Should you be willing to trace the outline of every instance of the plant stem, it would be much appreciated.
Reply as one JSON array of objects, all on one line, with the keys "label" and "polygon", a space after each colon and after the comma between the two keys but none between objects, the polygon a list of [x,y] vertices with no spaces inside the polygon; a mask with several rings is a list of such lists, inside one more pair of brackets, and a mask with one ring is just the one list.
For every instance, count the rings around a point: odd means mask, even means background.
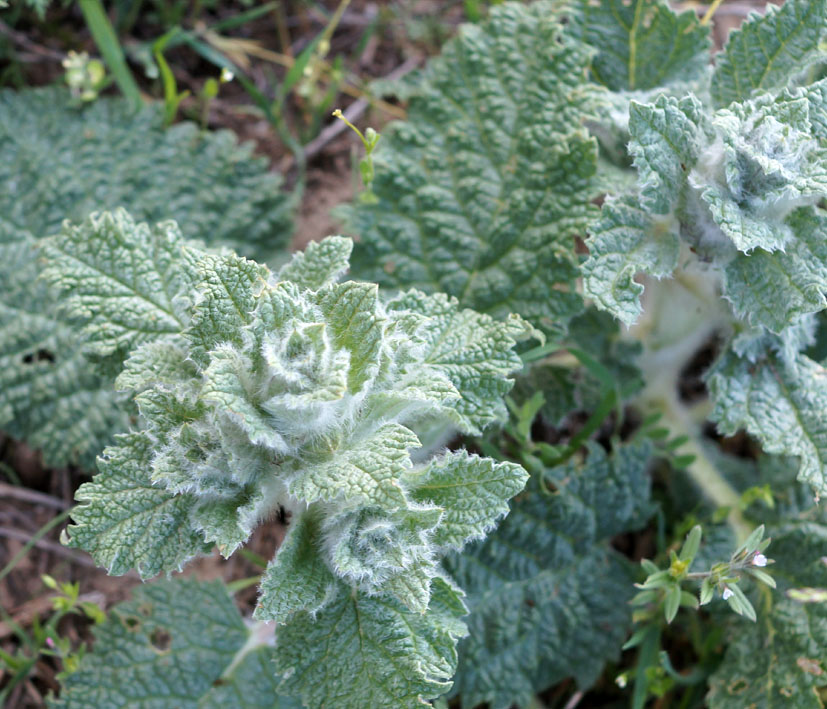
[{"label": "plant stem", "polygon": [[104,60],[124,96],[136,111],[142,106],[142,102],[140,90],[126,63],[120,43],[100,0],[80,0],[80,8],[87,25]]},{"label": "plant stem", "polygon": [[0,572],[0,580],[6,577],[26,554],[36,545],[38,541],[52,529],[69,517],[71,513],[71,508],[53,518],[37,531],[32,537],[6,565]]},{"label": "plant stem", "polygon": [[740,494],[721,474],[709,458],[700,440],[697,426],[692,419],[687,409],[674,397],[668,397],[673,400],[661,400],[660,408],[664,416],[664,422],[673,433],[687,435],[689,440],[681,447],[681,454],[691,454],[696,458],[685,470],[689,476],[711,502],[721,508],[728,508],[727,520],[736,537],[736,541],[740,544],[748,537],[754,527],[743,517],[740,507]]},{"label": "plant stem", "polygon": [[[731,315],[721,309],[717,276],[706,271],[677,269],[673,282],[657,282],[649,284],[644,316],[637,325],[637,335],[646,346],[638,362],[647,382],[639,400],[644,409],[653,409],[662,413],[664,423],[674,435],[685,435],[688,439],[680,448],[680,453],[694,456],[695,461],[686,467],[686,473],[714,505],[728,509],[727,519],[739,543],[749,537],[752,527],[743,516],[740,507],[740,494],[717,469],[704,449],[698,415],[707,408],[696,404],[690,409],[680,401],[677,388],[683,372],[700,348],[718,332],[725,331],[731,326]],[[674,315],[683,312],[684,316]]]},{"label": "plant stem", "polygon": [[702,26],[709,24],[719,7],[723,2],[723,0],[713,0],[712,4],[709,7],[700,22]]}]

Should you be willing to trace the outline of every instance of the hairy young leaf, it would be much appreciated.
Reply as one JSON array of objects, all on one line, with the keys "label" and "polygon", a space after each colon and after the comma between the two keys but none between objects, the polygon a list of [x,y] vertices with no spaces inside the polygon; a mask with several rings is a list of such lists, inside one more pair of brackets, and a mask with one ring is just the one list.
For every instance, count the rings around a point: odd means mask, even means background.
[{"label": "hairy young leaf", "polygon": [[314,514],[306,514],[290,524],[284,540],[279,548],[277,556],[269,563],[262,577],[259,602],[254,616],[284,622],[295,612],[306,611],[313,615],[334,597],[337,589],[335,578],[314,546],[319,542],[319,523]]},{"label": "hairy young leaf", "polygon": [[610,456],[594,443],[583,466],[574,464],[547,471],[547,479],[557,490],[548,496],[535,488],[512,503],[511,513],[487,540],[450,559],[449,568],[467,592],[471,614],[468,620],[469,636],[460,646],[460,661],[456,684],[464,709],[486,701],[495,709],[528,705],[534,695],[566,677],[574,676],[581,687],[593,685],[607,660],[617,656],[629,624],[630,612],[626,602],[633,592],[631,571],[607,543],[612,536],[640,526],[651,512],[646,468],[652,449],[647,445],[624,446]]},{"label": "hairy young leaf", "polygon": [[457,451],[434,459],[425,468],[406,474],[406,482],[411,487],[413,499],[417,502],[435,504],[445,509],[444,516],[434,535],[433,541],[440,549],[460,551],[467,542],[483,539],[494,526],[496,521],[508,513],[508,500],[522,490],[528,476],[518,465],[470,455],[465,451]]},{"label": "hairy young leaf", "polygon": [[295,254],[292,260],[279,271],[278,276],[280,280],[292,281],[305,288],[316,290],[337,280],[348,269],[353,243],[350,239],[339,237],[329,237],[320,242],[310,242],[306,247],[304,252]]},{"label": "hairy young leaf", "polygon": [[591,201],[599,191],[593,179],[596,163],[596,145],[578,125],[596,110],[596,91],[582,80],[590,58],[585,46],[568,38],[551,4],[542,2],[527,7],[515,2],[493,8],[485,24],[464,26],[458,37],[445,45],[442,55],[429,63],[419,92],[410,102],[407,121],[390,128],[376,155],[375,203],[361,202],[347,208],[348,228],[360,236],[353,262],[355,275],[388,287],[403,288],[413,286],[427,292],[444,292],[459,299],[460,304],[499,318],[515,311],[546,332],[558,332],[582,306],[575,287],[577,264],[572,238],[582,233],[594,211]]},{"label": "hairy young leaf", "polygon": [[629,126],[632,137],[630,150],[639,173],[639,194],[622,198],[626,208],[620,212],[617,201],[607,200],[602,219],[592,228],[591,255],[583,266],[586,294],[629,325],[640,313],[639,297],[643,287],[634,280],[635,273],[648,271],[657,276],[667,273],[680,236],[703,261],[712,261],[725,272],[724,295],[731,301],[737,317],[779,333],[803,314],[820,310],[824,306],[825,264],[820,235],[822,215],[814,206],[827,194],[827,143],[821,129],[827,110],[822,82],[805,89],[783,92],[777,96],[766,94],[712,113],[706,113],[701,103],[691,95],[680,99],[662,96],[651,105],[632,104]]},{"label": "hairy young leaf", "polygon": [[679,14],[673,12],[662,0],[635,0],[627,3],[620,0],[579,0],[573,20],[573,34],[597,51],[590,66],[592,79],[614,92],[647,90],[695,80],[702,76],[708,64],[709,41],[708,28],[700,24],[696,11],[687,10]]},{"label": "hairy young leaf", "polygon": [[827,241],[823,238],[827,230],[827,216],[822,209],[803,208],[795,211],[786,220],[786,224],[797,236],[784,250],[771,252],[757,249],[749,255],[738,253],[725,268],[725,287],[727,296],[738,316],[763,325],[773,332],[778,333],[803,315],[823,310],[827,304]]},{"label": "hairy young leaf", "polygon": [[190,525],[190,514],[195,502],[191,495],[174,495],[153,483],[150,477],[153,456],[152,441],[142,433],[122,434],[116,447],[107,448],[98,462],[100,472],[92,482],[83,484],[75,495],[79,504],[72,513],[74,524],[67,527],[68,545],[88,551],[98,564],[105,567],[110,574],[121,575],[134,568],[146,579],[162,572],[180,570],[189,559],[210,549]]},{"label": "hairy young leaf", "polygon": [[801,519],[782,523],[768,529],[767,535],[772,537],[770,552],[776,561],[772,568],[772,575],[778,585],[777,591],[761,590],[757,623],[738,621],[729,630],[729,643],[723,662],[711,678],[707,701],[711,709],[740,709],[745,706],[782,707],[796,709],[819,709],[824,705],[821,696],[827,683],[827,660],[823,649],[827,646],[827,606],[822,602],[804,602],[794,594],[796,589],[827,588],[827,527],[823,523]]},{"label": "hairy young leaf", "polygon": [[95,457],[117,432],[126,431],[132,410],[112,389],[111,380],[86,358],[76,322],[58,313],[59,301],[40,279],[36,238],[56,233],[64,219],[82,220],[93,210],[126,206],[139,218],[157,220],[172,217],[180,219],[187,236],[235,246],[245,251],[269,255],[284,247],[290,235],[290,200],[279,191],[280,179],[267,171],[262,160],[253,159],[249,146],[239,147],[230,133],[204,133],[191,124],[179,124],[167,130],[161,128],[161,112],[156,106],[134,115],[125,101],[102,99],[83,109],[69,107],[68,91],[41,89],[22,92],[0,91],[0,280],[3,284],[0,305],[0,427],[43,452],[46,464],[63,465],[73,461],[92,469]]},{"label": "hairy young leaf", "polygon": [[[514,351],[512,342],[543,336],[515,315],[501,322],[469,309],[461,309],[456,299],[439,293],[428,296],[418,291],[410,291],[390,299],[387,306],[391,312],[413,311],[425,314],[430,318],[430,326],[422,333],[426,348],[425,361],[432,372],[448,377],[462,398],[452,405],[459,417],[457,422],[465,432],[477,434],[494,422],[504,420],[506,413],[503,398],[511,386],[505,378],[508,373],[519,370],[522,366],[520,358]],[[417,380],[423,375],[417,373]]]},{"label": "hairy young leaf", "polygon": [[[371,657],[341,657],[336,662],[365,664],[344,690],[334,673],[307,686],[309,674],[284,672],[294,691],[345,707],[406,705],[420,695],[430,699],[446,689],[455,664],[455,641],[465,628],[455,618],[465,608],[438,565],[443,551],[484,536],[507,510],[506,500],[522,488],[528,475],[518,466],[457,453],[414,463],[410,451],[420,446],[415,427],[439,425],[443,430],[476,431],[497,418],[500,398],[510,387],[509,374],[522,366],[512,347],[534,330],[516,316],[503,323],[461,310],[455,300],[412,291],[384,306],[375,285],[356,282],[334,283],[346,245],[337,236],[296,258],[280,275],[297,274],[315,288],[277,278],[265,267],[230,254],[207,254],[178,238],[167,243],[163,272],[187,283],[187,298],[170,297],[182,326],[177,333],[157,330],[152,338],[125,338],[137,344],[117,383],[134,391],[142,428],[106,451],[99,476],[81,489],[68,543],[87,549],[114,574],[135,565],[143,576],[171,569],[215,543],[226,557],[247,540],[256,526],[282,508],[292,520],[285,541],[264,574],[256,616],[284,623],[286,632],[327,638],[317,652],[350,653],[347,636],[327,637],[336,627],[358,627]],[[124,318],[106,295],[121,292],[120,266],[99,267],[90,285],[75,276],[70,261],[56,285],[89,295],[67,299],[70,314],[107,333]],[[89,222],[100,227],[88,242],[103,241],[102,254],[116,246],[155,264],[147,239],[151,231],[119,212],[119,229],[108,228],[113,218],[104,216]],[[56,273],[67,251],[52,249]],[[305,643],[298,651],[303,664],[313,659]],[[405,676],[390,683],[386,677],[402,668]],[[383,624],[396,626],[397,638]]]},{"label": "hairy young leaf", "polygon": [[788,0],[780,7],[768,3],[765,15],[751,14],[739,29],[730,34],[724,51],[716,56],[711,88],[712,99],[717,107],[724,107],[733,102],[749,99],[755,91],[787,87],[792,78],[806,70],[809,66],[825,56],[820,46],[827,19],[827,2],[823,0]]},{"label": "hairy young leaf", "polygon": [[758,439],[766,452],[795,456],[800,459],[799,480],[809,483],[818,494],[827,495],[827,420],[824,414],[827,404],[827,376],[825,368],[801,354],[789,358],[768,350],[757,358],[740,357],[734,352],[727,352],[708,374],[708,385],[715,405],[712,415],[722,433],[730,435],[743,428]]},{"label": "hairy young leaf", "polygon": [[120,603],[110,610],[105,621],[94,629],[95,640],[92,651],[84,655],[79,667],[65,678],[59,698],[49,704],[56,709],[87,709],[91,707],[175,707],[179,709],[208,709],[231,706],[241,709],[296,709],[298,703],[278,697],[272,666],[273,648],[251,642],[250,634],[224,585],[217,581],[207,582],[181,578],[136,587],[132,600]]},{"label": "hairy young leaf", "polygon": [[680,251],[680,241],[675,231],[676,226],[671,218],[650,214],[636,206],[631,198],[621,198],[616,200],[608,199],[604,204],[602,216],[591,228],[590,257],[582,266],[584,293],[627,325],[634,323],[641,313],[640,297],[645,287],[634,279],[638,273],[645,272],[659,278],[669,276],[677,265]]},{"label": "hairy young leaf", "polygon": [[413,613],[392,599],[380,596],[369,597],[346,588],[340,589],[337,600],[314,616],[304,612],[297,614],[279,631],[276,669],[284,678],[279,689],[288,694],[300,694],[306,706],[373,707],[394,707],[416,709],[451,688],[450,680],[456,666],[456,640],[465,634],[465,625],[458,619],[467,612],[460,594],[442,579],[435,579],[428,613]]},{"label": "hairy young leaf", "polygon": [[731,240],[739,251],[748,253],[757,248],[773,251],[782,249],[797,236],[784,220],[797,207],[817,204],[827,193],[827,145],[815,135],[810,114],[827,110],[827,105],[813,103],[813,97],[795,93],[784,93],[777,99],[765,96],[718,111],[711,120],[721,144],[710,145],[690,178],[693,187],[708,206],[713,219],[723,234]]},{"label": "hairy young leaf", "polygon": [[632,102],[630,106],[629,129],[633,139],[629,149],[638,170],[641,204],[647,211],[657,214],[668,214],[674,207],[687,185],[687,167],[695,164],[706,139],[710,139],[710,132],[703,122],[705,118],[701,102],[691,94],[680,99],[664,96],[659,97],[653,104],[644,105]]}]

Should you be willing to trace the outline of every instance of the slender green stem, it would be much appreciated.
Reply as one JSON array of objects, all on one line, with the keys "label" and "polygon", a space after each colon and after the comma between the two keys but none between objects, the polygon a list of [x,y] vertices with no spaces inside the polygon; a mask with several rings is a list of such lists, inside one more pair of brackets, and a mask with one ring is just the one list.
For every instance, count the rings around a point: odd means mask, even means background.
[{"label": "slender green stem", "polygon": [[104,10],[101,0],[79,0],[80,7],[87,25],[99,50],[121,91],[136,111],[141,107],[142,103],[140,90],[126,63],[125,57],[117,36]]},{"label": "slender green stem", "polygon": [[693,421],[689,412],[675,397],[662,400],[660,408],[664,415],[664,422],[673,433],[686,435],[689,439],[680,447],[681,454],[692,454],[695,458],[694,462],[686,467],[686,472],[707,498],[718,507],[728,509],[727,520],[734,532],[738,543],[743,542],[752,531],[753,527],[743,516],[740,507],[740,494],[723,476],[709,458],[701,442],[697,425]]},{"label": "slender green stem", "polygon": [[713,0],[712,4],[709,7],[700,22],[702,26],[710,23],[716,12],[720,6],[723,2],[723,0]]},{"label": "slender green stem", "polygon": [[0,581],[6,577],[26,554],[33,548],[40,539],[46,535],[49,531],[69,517],[72,509],[68,509],[63,512],[52,519],[37,531],[21,549],[6,565],[0,572]]}]

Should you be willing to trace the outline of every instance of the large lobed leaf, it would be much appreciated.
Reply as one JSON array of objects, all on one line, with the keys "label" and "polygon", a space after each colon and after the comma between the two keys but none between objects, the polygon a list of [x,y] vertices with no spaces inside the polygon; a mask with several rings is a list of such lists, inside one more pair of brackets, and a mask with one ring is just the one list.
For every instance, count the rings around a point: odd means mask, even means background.
[{"label": "large lobed leaf", "polygon": [[799,479],[810,484],[817,494],[827,495],[827,370],[801,353],[790,358],[769,350],[756,357],[740,356],[735,352],[726,353],[708,374],[708,384],[715,406],[712,415],[722,433],[730,436],[742,428],[757,438],[766,452],[797,456],[800,462]]},{"label": "large lobed leaf", "polygon": [[177,709],[208,709],[231,706],[241,709],[298,709],[298,702],[278,697],[276,690],[277,680],[272,671],[273,649],[253,639],[225,586],[219,581],[203,582],[192,579],[179,578],[135,588],[132,600],[115,605],[94,632],[95,640],[92,650],[84,655],[78,668],[63,680],[60,696],[49,703],[56,709],[87,709],[91,707],[159,709],[173,706]]},{"label": "large lobed leaf", "polygon": [[626,603],[633,593],[631,569],[608,543],[612,536],[640,527],[651,512],[646,468],[652,451],[648,445],[627,445],[608,455],[596,444],[591,444],[586,462],[547,470],[547,481],[556,488],[549,495],[533,488],[512,502],[510,514],[487,540],[469,547],[464,554],[450,558],[449,568],[469,596],[469,637],[460,644],[460,660],[455,690],[461,694],[463,708],[470,708],[487,701],[495,709],[529,705],[535,694],[572,675],[583,688],[595,683],[606,661],[616,658],[630,623],[630,610]]},{"label": "large lobed leaf", "polygon": [[629,3],[618,0],[580,0],[574,4],[572,33],[596,51],[589,67],[592,79],[614,92],[653,90],[693,81],[703,74],[708,64],[709,30],[698,21],[697,13],[690,9],[678,14],[660,0],[635,0]]},{"label": "large lobed leaf", "polygon": [[267,171],[264,161],[253,157],[250,146],[238,146],[231,133],[203,133],[191,124],[180,124],[165,131],[161,126],[161,111],[155,106],[134,115],[125,101],[102,99],[83,109],[70,107],[68,92],[56,89],[40,89],[21,92],[0,91],[0,279],[3,283],[0,308],[0,427],[43,452],[46,462],[55,466],[73,462],[92,469],[95,457],[116,433],[126,430],[131,409],[111,388],[111,379],[86,359],[75,322],[59,313],[59,299],[38,278],[37,239],[58,232],[63,219],[81,220],[94,210],[126,206],[139,218],[153,220],[178,218],[189,237],[232,246],[264,257],[281,251],[289,240],[291,200],[280,191],[280,177]]},{"label": "large lobed leaf", "polygon": [[711,95],[716,106],[724,107],[733,102],[749,99],[755,91],[785,88],[792,76],[804,72],[812,64],[825,57],[821,44],[827,19],[827,2],[823,0],[788,0],[780,7],[768,3],[765,15],[751,14],[738,30],[731,34],[724,51],[716,56],[711,86]]},{"label": "large lobed leaf", "polygon": [[136,113],[122,99],[100,99],[82,109],[70,105],[68,90],[50,89],[0,92],[0,185],[0,217],[40,238],[57,232],[64,219],[81,220],[94,211],[125,207],[139,219],[152,223],[176,218],[188,237],[227,245],[264,260],[287,246],[291,230],[291,199],[280,191],[281,177],[267,170],[266,161],[253,155],[252,144],[239,145],[231,132],[206,133],[189,121],[163,129],[161,108],[155,105]]},{"label": "large lobed leaf", "polygon": [[575,285],[578,270],[573,238],[582,233],[594,212],[596,145],[579,126],[596,111],[596,89],[584,81],[589,59],[588,49],[568,37],[550,3],[541,2],[527,7],[514,2],[493,8],[489,18],[482,26],[464,26],[458,37],[446,44],[440,57],[430,61],[417,94],[410,102],[407,121],[390,127],[376,156],[375,204],[365,201],[350,206],[346,213],[349,229],[359,236],[352,265],[357,276],[393,288],[415,287],[426,292],[439,291],[458,298],[461,305],[500,318],[515,311],[546,332],[559,332],[582,306]]},{"label": "large lobed leaf", "polygon": [[89,470],[94,467],[94,458],[110,440],[113,432],[127,430],[134,408],[125,396],[114,391],[110,383],[84,355],[79,323],[67,318],[57,318],[52,308],[44,311],[36,305],[53,301],[48,285],[39,278],[36,240],[27,232],[17,230],[0,219],[0,268],[8,270],[0,292],[0,428],[14,437],[27,440],[32,447],[40,450],[47,464],[62,465],[74,460]]}]

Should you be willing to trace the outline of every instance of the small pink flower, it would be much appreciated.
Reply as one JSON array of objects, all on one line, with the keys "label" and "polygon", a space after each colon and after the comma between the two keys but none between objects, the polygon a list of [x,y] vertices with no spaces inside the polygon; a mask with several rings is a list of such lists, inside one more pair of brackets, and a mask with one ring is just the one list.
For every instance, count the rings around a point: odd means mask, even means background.
[{"label": "small pink flower", "polygon": [[47,637],[45,641],[47,646],[52,649],[53,649],[55,645],[54,641],[51,637]]},{"label": "small pink flower", "polygon": [[759,553],[754,556],[752,563],[753,565],[759,567],[765,567],[767,564],[767,558],[763,554]]},{"label": "small pink flower", "polygon": [[730,588],[726,587],[723,591],[722,596],[724,600],[728,600],[730,598],[734,595],[733,591]]}]

